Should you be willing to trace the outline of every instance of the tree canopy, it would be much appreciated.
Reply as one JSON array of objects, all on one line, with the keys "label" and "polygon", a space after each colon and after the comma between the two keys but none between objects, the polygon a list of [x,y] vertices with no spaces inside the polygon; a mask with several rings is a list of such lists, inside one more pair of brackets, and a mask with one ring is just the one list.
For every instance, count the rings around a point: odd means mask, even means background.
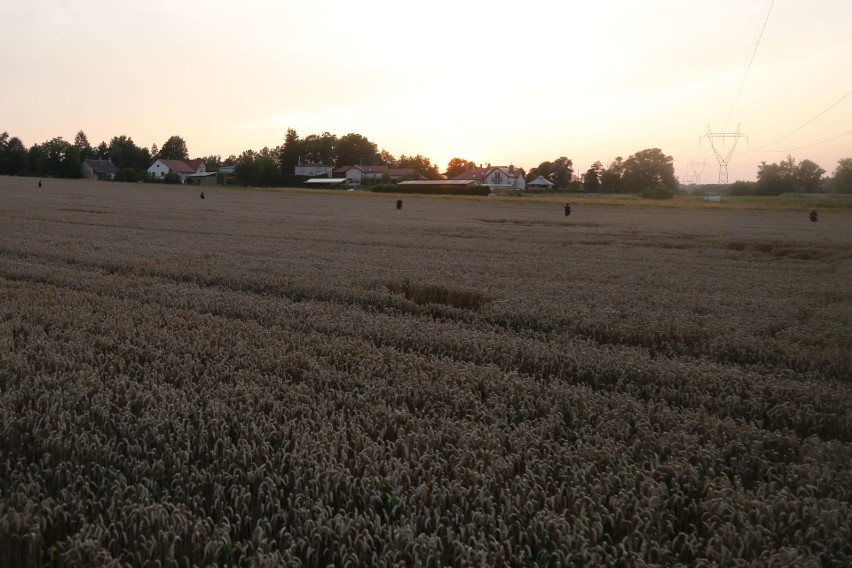
[{"label": "tree canopy", "polygon": [[788,155],[786,159],[776,164],[768,164],[764,161],[758,166],[757,179],[757,193],[763,195],[780,195],[784,193],[799,192],[815,193],[819,191],[822,183],[822,174],[826,172],[815,163],[807,159],[798,164],[792,156]]},{"label": "tree canopy", "polygon": [[601,187],[601,179],[604,172],[604,167],[600,161],[596,161],[586,172],[583,177],[583,187],[586,192],[594,193],[599,191]]},{"label": "tree canopy", "polygon": [[834,193],[852,193],[852,158],[845,158],[838,161],[838,164],[833,175],[831,188]]},{"label": "tree canopy", "polygon": [[171,136],[163,145],[159,150],[158,158],[162,159],[183,160],[188,159],[188,150],[186,142],[179,136]]},{"label": "tree canopy", "polygon": [[555,184],[555,187],[559,189],[567,189],[570,185],[573,179],[573,164],[572,160],[564,156],[562,156],[553,161],[546,161],[539,164],[539,166],[532,168],[527,175],[527,180],[529,181],[541,176]]},{"label": "tree canopy", "polygon": [[336,146],[337,156],[336,163],[336,167],[351,165],[374,165],[379,162],[380,156],[377,145],[364,136],[354,133],[349,133],[338,139]]},{"label": "tree canopy", "polygon": [[437,165],[433,164],[429,158],[419,154],[415,156],[407,156],[403,154],[392,166],[399,168],[412,168],[425,179],[434,180],[442,178]]},{"label": "tree canopy", "polygon": [[663,187],[673,191],[677,188],[678,181],[674,173],[673,158],[665,155],[658,147],[637,152],[624,161],[624,170],[622,176],[622,181],[625,191],[633,193],[640,193],[644,190]]},{"label": "tree canopy", "polygon": [[449,161],[445,172],[445,176],[447,179],[451,179],[475,167],[475,163],[471,161],[456,157],[454,157]]},{"label": "tree canopy", "polygon": [[278,159],[280,169],[282,173],[293,173],[300,160],[302,152],[302,143],[295,129],[288,128],[285,137],[284,142],[279,148]]}]

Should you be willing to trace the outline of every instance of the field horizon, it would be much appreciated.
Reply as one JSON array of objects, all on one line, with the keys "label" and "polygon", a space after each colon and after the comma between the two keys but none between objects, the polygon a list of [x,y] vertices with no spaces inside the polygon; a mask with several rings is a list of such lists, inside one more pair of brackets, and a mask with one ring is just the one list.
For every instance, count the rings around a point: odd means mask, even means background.
[{"label": "field horizon", "polygon": [[[675,205],[554,197],[460,198],[405,196],[399,211],[396,195],[98,182],[0,177],[0,566],[80,565],[521,565],[554,566],[616,565],[843,566],[852,561],[852,216],[844,206],[822,209],[817,224],[806,218],[811,203],[716,205],[686,199]],[[566,198],[575,206],[568,217],[559,204]]]}]

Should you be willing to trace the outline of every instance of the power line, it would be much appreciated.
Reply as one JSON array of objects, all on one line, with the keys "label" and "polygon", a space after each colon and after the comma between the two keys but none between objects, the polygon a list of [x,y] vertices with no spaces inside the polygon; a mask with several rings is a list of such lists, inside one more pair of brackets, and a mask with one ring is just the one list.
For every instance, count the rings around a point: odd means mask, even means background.
[{"label": "power line", "polygon": [[839,139],[852,134],[852,130],[851,130],[844,133],[834,137],[823,140],[819,142],[794,148],[782,150],[762,150],[768,152],[787,152],[787,153],[799,150],[813,147],[835,140]]},{"label": "power line", "polygon": [[759,35],[741,83],[734,101],[722,129],[724,130],[731,117],[735,107],[740,97],[742,90],[747,78],[765,29],[773,7],[775,0],[771,0],[770,5],[768,10]]},{"label": "power line", "polygon": [[821,112],[794,130],[774,141],[761,147],[743,151],[742,153],[747,153],[764,150],[764,149],[774,145],[783,140],[784,140],[812,123],[852,94],[852,89]]}]

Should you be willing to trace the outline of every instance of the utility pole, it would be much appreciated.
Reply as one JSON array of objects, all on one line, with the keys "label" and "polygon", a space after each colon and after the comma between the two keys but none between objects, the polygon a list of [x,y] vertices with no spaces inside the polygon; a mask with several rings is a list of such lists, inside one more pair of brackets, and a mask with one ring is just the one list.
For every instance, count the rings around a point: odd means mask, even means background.
[{"label": "utility pole", "polygon": [[[728,184],[728,172],[727,167],[734,150],[739,139],[747,136],[739,132],[740,126],[739,124],[735,133],[713,133],[708,123],[706,134],[699,138],[699,143],[702,138],[707,138],[716,157],[719,163],[719,173],[718,184]],[[724,148],[727,139],[734,140],[729,149]]]}]

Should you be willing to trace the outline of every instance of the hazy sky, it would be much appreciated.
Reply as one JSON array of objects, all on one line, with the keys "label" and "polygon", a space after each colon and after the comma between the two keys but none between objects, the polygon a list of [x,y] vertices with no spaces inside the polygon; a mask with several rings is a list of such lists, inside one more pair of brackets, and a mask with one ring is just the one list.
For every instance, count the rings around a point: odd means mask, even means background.
[{"label": "hazy sky", "polygon": [[599,0],[453,1],[407,2],[399,0],[219,1],[0,0],[0,128],[29,146],[59,135],[70,141],[82,129],[93,145],[127,134],[140,146],[160,145],[173,134],[185,138],[191,156],[235,154],[280,145],[289,126],[301,135],[360,133],[393,154],[425,154],[443,170],[452,157],[529,168],[564,155],[574,160],[576,171],[654,146],[673,156],[677,175],[686,182],[703,161],[702,182],[715,182],[719,166],[704,135],[709,124],[714,132],[743,132],[729,166],[729,179],[754,179],[759,162],[809,158],[831,173],[841,157],[852,157],[852,0]]}]

